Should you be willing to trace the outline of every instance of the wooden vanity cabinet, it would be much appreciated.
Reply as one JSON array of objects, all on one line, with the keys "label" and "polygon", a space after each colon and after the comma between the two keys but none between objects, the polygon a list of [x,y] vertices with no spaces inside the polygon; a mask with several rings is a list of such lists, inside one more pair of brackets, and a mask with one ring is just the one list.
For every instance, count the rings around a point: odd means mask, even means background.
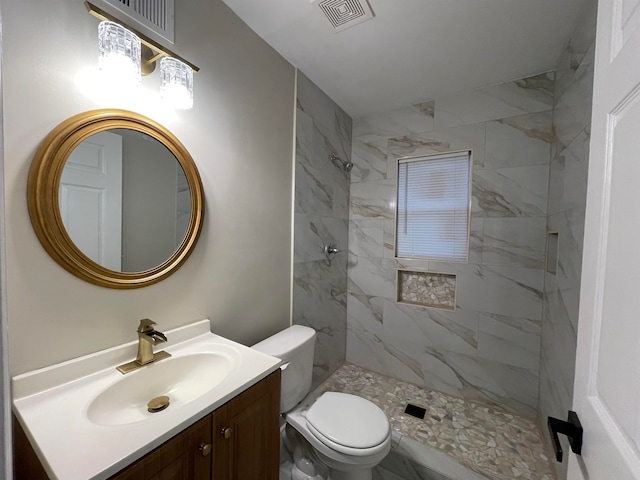
[{"label": "wooden vanity cabinet", "polygon": [[[279,480],[279,440],[280,373],[279,369],[249,388],[140,459],[113,476],[108,480]],[[28,441],[26,445],[22,442],[16,444],[14,460],[16,466],[14,478],[18,480],[38,480],[47,478]],[[14,437],[27,440],[16,420]],[[32,476],[34,471],[41,472],[45,476]]]},{"label": "wooden vanity cabinet", "polygon": [[279,480],[279,455],[280,369],[213,412],[213,480]]},{"label": "wooden vanity cabinet", "polygon": [[280,369],[238,395],[206,417],[199,421],[110,479],[115,480],[279,480],[279,437]]},{"label": "wooden vanity cabinet", "polygon": [[111,480],[211,480],[211,414],[207,416],[186,429],[122,471],[111,478]]}]

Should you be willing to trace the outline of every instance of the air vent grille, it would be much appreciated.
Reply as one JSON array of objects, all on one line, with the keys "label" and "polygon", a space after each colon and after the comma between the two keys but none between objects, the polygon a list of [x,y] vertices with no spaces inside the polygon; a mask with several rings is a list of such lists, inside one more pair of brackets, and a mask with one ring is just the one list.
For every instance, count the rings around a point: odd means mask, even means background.
[{"label": "air vent grille", "polygon": [[132,9],[135,13],[141,16],[162,30],[166,30],[167,26],[167,17],[166,13],[167,2],[164,0],[120,0],[120,3],[127,7]]},{"label": "air vent grille", "polygon": [[326,16],[336,31],[341,31],[373,18],[374,15],[366,0],[320,0],[318,5]]},{"label": "air vent grille", "polygon": [[100,3],[109,5],[114,9],[128,17],[128,20],[133,20],[163,38],[173,43],[174,39],[174,0],[93,0],[98,4]]}]

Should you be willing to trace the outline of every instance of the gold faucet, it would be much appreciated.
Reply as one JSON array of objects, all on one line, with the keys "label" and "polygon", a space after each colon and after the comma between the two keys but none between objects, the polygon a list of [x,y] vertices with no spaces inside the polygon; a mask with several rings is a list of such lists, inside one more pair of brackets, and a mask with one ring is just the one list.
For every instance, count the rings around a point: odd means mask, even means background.
[{"label": "gold faucet", "polygon": [[138,334],[138,353],[135,361],[141,366],[153,362],[154,360],[153,346],[167,341],[167,337],[163,333],[156,331],[152,326],[157,324],[149,319],[142,319],[137,330]]},{"label": "gold faucet", "polygon": [[138,369],[148,364],[167,358],[171,356],[168,352],[164,351],[153,353],[153,346],[167,341],[167,337],[161,332],[157,331],[152,327],[157,324],[149,319],[142,319],[137,330],[138,334],[138,352],[135,360],[119,366],[117,368],[121,373],[125,374]]}]

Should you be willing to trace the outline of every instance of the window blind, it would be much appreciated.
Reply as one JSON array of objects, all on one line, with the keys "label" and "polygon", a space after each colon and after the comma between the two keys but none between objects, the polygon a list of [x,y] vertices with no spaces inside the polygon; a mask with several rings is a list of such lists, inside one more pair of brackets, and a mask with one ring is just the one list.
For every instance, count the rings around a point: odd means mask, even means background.
[{"label": "window blind", "polygon": [[470,151],[399,160],[398,168],[396,246],[396,257],[414,257],[461,261],[467,261],[468,255],[470,188]]}]

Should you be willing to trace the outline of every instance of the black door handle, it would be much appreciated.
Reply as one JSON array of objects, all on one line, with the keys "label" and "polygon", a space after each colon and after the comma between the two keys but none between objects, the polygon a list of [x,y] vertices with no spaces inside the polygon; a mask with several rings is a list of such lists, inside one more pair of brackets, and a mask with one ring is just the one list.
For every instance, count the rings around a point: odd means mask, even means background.
[{"label": "black door handle", "polygon": [[560,444],[558,434],[562,434],[567,436],[572,450],[575,454],[581,455],[582,444],[583,440],[583,429],[577,415],[574,411],[569,411],[567,421],[563,421],[549,416],[547,422],[557,461],[562,463],[563,457],[563,451]]}]

